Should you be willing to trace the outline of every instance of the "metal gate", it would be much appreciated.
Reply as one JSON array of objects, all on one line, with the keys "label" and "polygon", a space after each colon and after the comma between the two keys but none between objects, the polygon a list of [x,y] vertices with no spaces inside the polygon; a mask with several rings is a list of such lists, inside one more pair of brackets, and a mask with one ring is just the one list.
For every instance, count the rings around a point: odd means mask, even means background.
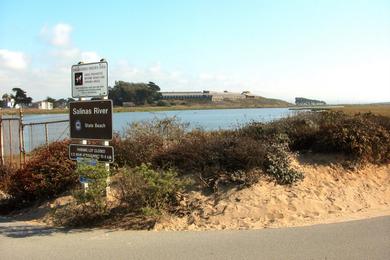
[{"label": "metal gate", "polygon": [[65,120],[45,121],[24,123],[23,116],[21,110],[18,116],[0,116],[0,165],[7,165],[15,167],[22,167],[26,162],[26,155],[35,149],[44,145],[48,145],[52,142],[61,140],[69,137],[69,120]]},{"label": "metal gate", "polygon": [[13,166],[20,165],[22,153],[21,152],[23,144],[22,143],[22,126],[21,122],[20,117],[1,117],[0,120],[0,164],[7,164]]}]

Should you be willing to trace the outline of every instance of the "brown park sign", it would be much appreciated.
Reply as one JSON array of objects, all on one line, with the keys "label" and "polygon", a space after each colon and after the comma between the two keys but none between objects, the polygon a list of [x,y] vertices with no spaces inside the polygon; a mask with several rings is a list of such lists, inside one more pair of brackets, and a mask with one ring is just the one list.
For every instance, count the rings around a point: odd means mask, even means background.
[{"label": "brown park sign", "polygon": [[112,109],[113,105],[111,100],[98,100],[94,101],[80,101],[70,102],[69,112],[70,124],[70,138],[75,139],[109,140],[113,139],[112,138]]},{"label": "brown park sign", "polygon": [[76,160],[79,158],[88,158],[96,160],[102,162],[112,163],[114,160],[114,150],[112,146],[108,146],[88,145],[74,144],[70,144],[69,147],[69,158],[72,160]]}]

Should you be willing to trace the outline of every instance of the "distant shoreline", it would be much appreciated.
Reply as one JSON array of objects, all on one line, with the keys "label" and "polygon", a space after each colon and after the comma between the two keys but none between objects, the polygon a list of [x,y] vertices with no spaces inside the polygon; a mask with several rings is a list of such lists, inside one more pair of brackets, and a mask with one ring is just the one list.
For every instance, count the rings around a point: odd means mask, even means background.
[{"label": "distant shoreline", "polygon": [[[318,110],[322,110],[341,111],[348,114],[365,113],[370,112],[379,115],[390,117],[390,104],[371,104],[365,105],[357,104],[321,106],[317,107],[305,107],[289,105],[256,105],[252,104],[248,105],[243,104],[239,104],[205,105],[198,104],[194,105],[186,105],[164,106],[150,106],[128,107],[114,107],[114,113],[129,112],[152,112],[165,111],[188,110],[201,110],[224,109],[240,109],[263,108],[288,108],[292,110],[304,110],[311,109],[315,111]],[[27,115],[34,114],[64,114],[68,113],[68,109],[55,109],[51,110],[29,109],[23,109],[23,114]],[[19,109],[0,109],[0,115],[15,115],[19,113]]]},{"label": "distant shoreline", "polygon": [[296,110],[294,111],[301,110],[320,111],[326,110],[337,109],[344,108],[344,106],[342,105],[320,105],[318,106],[301,106],[289,107],[289,110]]},{"label": "distant shoreline", "polygon": [[[238,105],[234,106],[234,105],[229,106],[229,105],[178,105],[174,106],[150,106],[128,107],[114,107],[114,112],[118,113],[125,112],[153,112],[164,111],[187,110],[200,110],[223,109],[240,109],[263,108],[288,108],[291,106],[269,105],[247,105],[249,106]],[[28,114],[64,114],[68,113],[69,109],[62,109],[44,110],[33,108],[35,109],[26,108],[28,109],[23,109],[23,114],[27,115]],[[14,115],[19,113],[19,109],[0,109],[0,115]]]}]

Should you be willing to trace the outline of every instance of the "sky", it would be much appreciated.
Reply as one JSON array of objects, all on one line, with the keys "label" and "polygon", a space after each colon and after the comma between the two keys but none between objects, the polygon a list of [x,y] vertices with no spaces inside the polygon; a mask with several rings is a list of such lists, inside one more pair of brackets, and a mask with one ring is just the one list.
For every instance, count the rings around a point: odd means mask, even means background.
[{"label": "sky", "polygon": [[12,88],[21,87],[36,101],[44,99],[48,96],[55,98],[71,97],[70,68],[79,61],[92,62],[105,58],[109,65],[109,85],[113,87],[114,81],[145,82],[153,81],[164,91],[199,91],[204,90],[240,92],[246,90],[261,96],[281,99],[293,102],[295,97],[305,97],[323,100],[329,103],[365,103],[390,101],[390,0],[361,1],[357,0],[296,0],[252,1],[248,0],[184,1],[165,0],[123,1],[38,1],[0,0],[0,94],[10,93]]}]

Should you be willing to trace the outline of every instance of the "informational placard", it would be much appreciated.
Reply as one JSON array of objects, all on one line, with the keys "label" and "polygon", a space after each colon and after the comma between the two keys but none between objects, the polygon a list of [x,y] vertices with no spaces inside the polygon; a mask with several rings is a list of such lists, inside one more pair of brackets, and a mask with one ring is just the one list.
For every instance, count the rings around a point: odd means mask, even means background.
[{"label": "informational placard", "polygon": [[108,62],[98,62],[96,63],[89,63],[83,64],[73,65],[71,69],[72,93],[72,97],[76,98],[89,97],[99,97],[108,96]]},{"label": "informational placard", "polygon": [[75,139],[107,140],[112,140],[112,109],[113,105],[111,100],[95,100],[93,101],[77,101],[69,103],[70,138]]},{"label": "informational placard", "polygon": [[72,160],[77,160],[81,158],[85,158],[92,159],[102,162],[106,162],[111,163],[114,161],[114,148],[111,146],[88,145],[76,144],[70,144],[69,147],[69,158]]}]

